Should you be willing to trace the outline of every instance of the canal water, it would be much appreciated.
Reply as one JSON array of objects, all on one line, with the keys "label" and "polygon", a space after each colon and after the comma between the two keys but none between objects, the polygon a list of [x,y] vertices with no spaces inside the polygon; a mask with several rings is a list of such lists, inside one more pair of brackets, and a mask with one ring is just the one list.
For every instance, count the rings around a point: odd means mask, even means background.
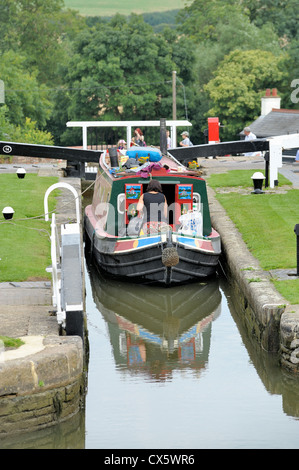
[{"label": "canal water", "polygon": [[88,378],[85,408],[73,418],[62,424],[42,431],[26,434],[0,442],[0,448],[63,449],[108,449],[111,457],[111,449],[201,449],[276,449],[299,448],[299,380],[281,369],[277,363],[277,358],[262,351],[244,329],[240,300],[234,297],[225,279],[220,278],[212,282],[172,288],[146,287],[109,280],[99,276],[92,266],[88,266],[86,273],[86,303],[89,344]]},{"label": "canal water", "polygon": [[169,289],[137,286],[99,278],[94,271],[90,271],[87,284],[87,305],[90,352],[85,421],[86,430],[85,448],[120,449],[200,449],[231,448],[235,449],[258,448],[299,448],[299,383],[298,379],[282,371],[277,362],[277,357],[263,352],[245,330],[238,301],[233,295],[226,281],[222,278],[207,284],[197,284]]}]

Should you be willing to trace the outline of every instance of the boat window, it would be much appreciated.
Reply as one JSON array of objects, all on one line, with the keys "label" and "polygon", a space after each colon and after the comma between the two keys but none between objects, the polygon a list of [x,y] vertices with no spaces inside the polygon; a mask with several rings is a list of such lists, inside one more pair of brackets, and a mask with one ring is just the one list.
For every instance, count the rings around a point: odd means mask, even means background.
[{"label": "boat window", "polygon": [[124,214],[125,212],[125,193],[120,193],[117,198],[117,209],[120,214]]}]

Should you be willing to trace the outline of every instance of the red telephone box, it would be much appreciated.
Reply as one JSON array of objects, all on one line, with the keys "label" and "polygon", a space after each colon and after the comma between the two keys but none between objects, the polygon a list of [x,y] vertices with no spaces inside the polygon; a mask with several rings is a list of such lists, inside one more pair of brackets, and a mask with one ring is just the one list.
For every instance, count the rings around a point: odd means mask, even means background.
[{"label": "red telephone box", "polygon": [[214,117],[212,118],[208,118],[208,139],[209,143],[218,143],[219,141],[219,119],[218,117]]},{"label": "red telephone box", "polygon": [[193,208],[193,184],[176,184],[175,191],[175,208],[176,206],[175,215],[175,225],[176,225],[180,224],[179,219],[181,215],[186,213]]},{"label": "red telephone box", "polygon": [[137,215],[137,204],[139,199],[143,192],[143,189],[142,184],[125,184],[125,196],[126,224],[128,224],[131,218]]}]

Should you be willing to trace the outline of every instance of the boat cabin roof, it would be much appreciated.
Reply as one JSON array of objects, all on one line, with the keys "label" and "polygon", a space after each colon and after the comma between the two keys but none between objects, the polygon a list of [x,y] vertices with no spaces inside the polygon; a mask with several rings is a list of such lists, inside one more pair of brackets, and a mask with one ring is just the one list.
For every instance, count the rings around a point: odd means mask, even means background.
[{"label": "boat cabin roof", "polygon": [[150,172],[153,176],[176,176],[179,174],[182,176],[192,176],[201,177],[202,173],[201,170],[188,168],[171,156],[162,155],[162,158],[157,162],[147,162],[144,164],[137,162],[136,167],[126,168],[124,166],[127,157],[125,153],[117,152],[117,155],[119,166],[115,167],[111,166],[111,160],[108,151],[102,153],[100,160],[100,165],[104,171],[108,174],[112,181],[119,178],[136,176],[140,177],[141,173],[146,174],[146,171]]}]

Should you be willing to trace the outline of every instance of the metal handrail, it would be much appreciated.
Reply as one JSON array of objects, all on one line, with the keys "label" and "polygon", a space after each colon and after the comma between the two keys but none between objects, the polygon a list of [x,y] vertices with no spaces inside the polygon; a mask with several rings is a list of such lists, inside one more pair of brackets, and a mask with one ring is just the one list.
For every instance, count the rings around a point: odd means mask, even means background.
[{"label": "metal handrail", "polygon": [[[55,213],[52,214],[51,231],[51,251],[52,271],[53,293],[52,299],[53,305],[57,307],[57,317],[62,313],[61,306],[61,291],[60,293],[61,283],[58,274],[59,269],[58,266],[60,263],[60,246]],[[57,253],[59,253],[59,264],[58,260]]]},{"label": "metal handrail", "polygon": [[49,195],[54,189],[59,188],[64,188],[68,189],[73,193],[75,197],[76,209],[76,213],[77,223],[80,223],[80,214],[79,199],[78,194],[74,187],[67,183],[61,182],[54,184],[48,188],[45,194],[44,198],[44,202],[45,220],[47,221],[49,220],[48,205],[48,197]]}]

